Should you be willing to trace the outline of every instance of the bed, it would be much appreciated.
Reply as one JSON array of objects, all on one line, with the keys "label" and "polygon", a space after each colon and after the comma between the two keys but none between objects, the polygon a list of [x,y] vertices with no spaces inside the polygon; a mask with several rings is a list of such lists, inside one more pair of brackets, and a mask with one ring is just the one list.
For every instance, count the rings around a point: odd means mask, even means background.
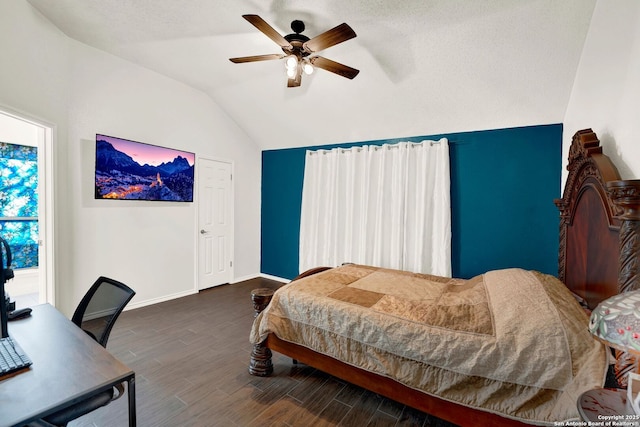
[{"label": "bed", "polygon": [[254,347],[249,371],[257,375],[269,375],[271,350],[392,399],[458,425],[547,425],[578,418],[576,401],[582,392],[604,384],[608,363],[608,350],[588,333],[588,311],[604,299],[621,292],[639,288],[640,181],[622,181],[612,162],[603,152],[596,134],[588,129],[575,133],[570,149],[567,181],[562,198],[554,201],[560,212],[559,277],[515,268],[492,271],[468,280],[432,276],[350,264],[334,268],[320,267],[304,273],[271,295],[254,295],[255,320],[250,334]]}]

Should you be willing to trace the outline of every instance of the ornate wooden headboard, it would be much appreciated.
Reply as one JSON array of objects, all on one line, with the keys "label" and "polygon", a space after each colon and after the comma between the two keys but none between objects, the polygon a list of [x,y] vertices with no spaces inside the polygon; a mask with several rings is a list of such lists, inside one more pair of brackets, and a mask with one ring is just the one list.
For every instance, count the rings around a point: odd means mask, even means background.
[{"label": "ornate wooden headboard", "polygon": [[596,134],[590,128],[576,132],[570,146],[568,169],[569,173],[562,198],[555,201],[560,213],[559,270],[559,277],[572,291],[585,299],[591,309],[601,301],[615,294],[640,288],[640,180],[621,180],[617,168],[603,152]]}]

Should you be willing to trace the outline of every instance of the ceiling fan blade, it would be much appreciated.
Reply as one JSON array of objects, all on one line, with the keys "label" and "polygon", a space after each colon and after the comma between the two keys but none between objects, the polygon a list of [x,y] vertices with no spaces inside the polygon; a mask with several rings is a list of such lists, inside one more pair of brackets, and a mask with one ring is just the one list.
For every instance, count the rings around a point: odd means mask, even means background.
[{"label": "ceiling fan blade", "polygon": [[279,33],[258,15],[248,14],[250,15],[243,15],[243,19],[244,18],[276,43],[283,48],[287,48],[288,49],[292,48],[291,44]]},{"label": "ceiling fan blade", "polygon": [[356,34],[352,28],[347,24],[343,23],[317,36],[312,38],[303,44],[304,50],[310,53],[319,51],[356,37]]},{"label": "ceiling fan blade", "polygon": [[353,68],[337,62],[328,59],[320,56],[316,56],[309,59],[313,65],[317,67],[350,79],[354,78],[359,74],[359,70]]},{"label": "ceiling fan blade", "polygon": [[267,55],[248,56],[244,57],[230,58],[229,60],[234,63],[241,63],[261,61],[270,60],[280,59],[286,56],[283,54],[265,54]]}]

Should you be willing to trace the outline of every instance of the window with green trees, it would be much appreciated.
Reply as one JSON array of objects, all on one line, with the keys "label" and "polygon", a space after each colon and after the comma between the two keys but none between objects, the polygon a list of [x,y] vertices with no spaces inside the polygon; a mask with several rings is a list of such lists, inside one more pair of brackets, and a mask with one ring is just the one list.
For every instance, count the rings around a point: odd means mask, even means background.
[{"label": "window with green trees", "polygon": [[29,146],[0,142],[0,234],[11,246],[13,257],[12,267],[16,269],[25,268],[33,268],[38,266],[38,171],[37,148]]}]

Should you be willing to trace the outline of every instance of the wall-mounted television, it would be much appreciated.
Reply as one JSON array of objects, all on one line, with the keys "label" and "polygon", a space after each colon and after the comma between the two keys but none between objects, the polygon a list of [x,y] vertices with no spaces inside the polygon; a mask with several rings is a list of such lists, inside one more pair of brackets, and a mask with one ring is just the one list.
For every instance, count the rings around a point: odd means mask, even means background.
[{"label": "wall-mounted television", "polygon": [[193,153],[129,140],[100,134],[96,134],[95,161],[95,199],[139,200],[189,202],[193,202],[194,180],[194,170],[195,154]]}]

